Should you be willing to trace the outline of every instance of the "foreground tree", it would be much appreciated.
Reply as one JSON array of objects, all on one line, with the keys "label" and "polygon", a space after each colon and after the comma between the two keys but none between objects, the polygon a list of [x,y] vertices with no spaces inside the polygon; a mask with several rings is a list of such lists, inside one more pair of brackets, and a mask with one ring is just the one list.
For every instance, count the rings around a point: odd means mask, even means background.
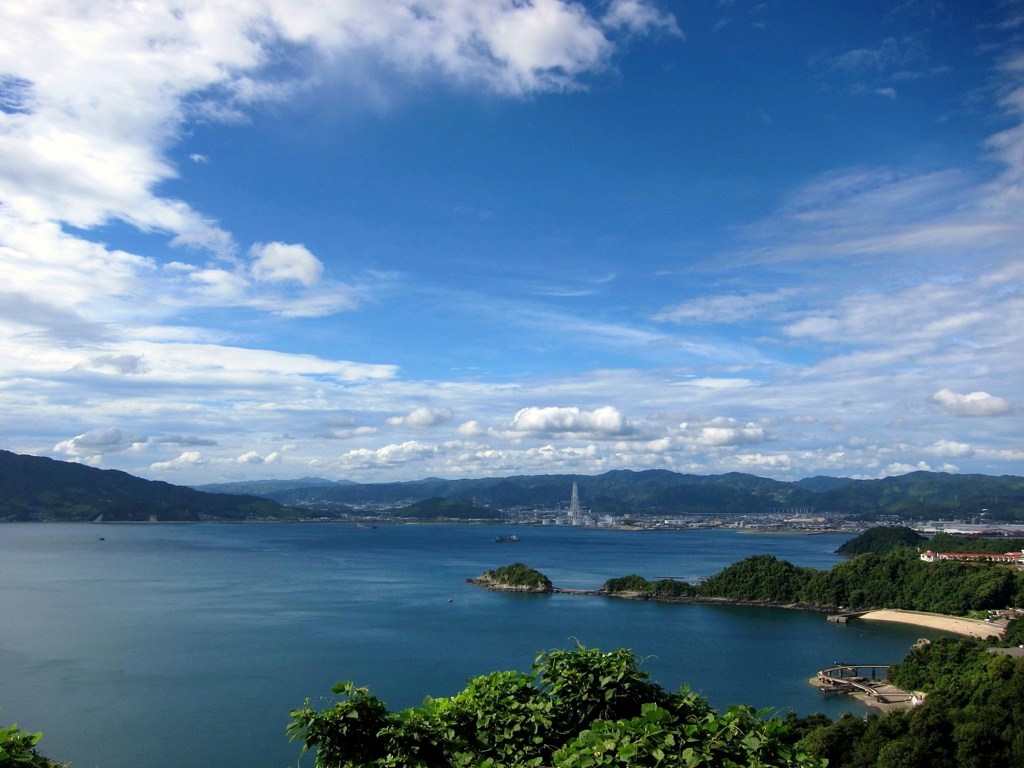
[{"label": "foreground tree", "polygon": [[731,707],[722,714],[712,709],[706,700],[685,688],[670,694],[651,681],[631,652],[621,649],[606,653],[580,646],[573,650],[542,653],[533,664],[532,674],[498,672],[472,679],[463,691],[448,699],[426,699],[422,706],[391,714],[368,690],[343,683],[333,689],[342,698],[331,708],[319,713],[307,705],[291,713],[290,736],[303,742],[303,751],[316,748],[316,768],[483,767],[541,766],[583,768],[594,766],[660,766],[667,768],[747,768],[823,768],[825,762],[795,750],[786,723],[749,707]]},{"label": "foreground tree", "polygon": [[42,734],[22,731],[15,723],[9,726],[0,726],[0,768],[66,768],[65,764],[58,763],[39,754],[35,748],[41,738]]}]

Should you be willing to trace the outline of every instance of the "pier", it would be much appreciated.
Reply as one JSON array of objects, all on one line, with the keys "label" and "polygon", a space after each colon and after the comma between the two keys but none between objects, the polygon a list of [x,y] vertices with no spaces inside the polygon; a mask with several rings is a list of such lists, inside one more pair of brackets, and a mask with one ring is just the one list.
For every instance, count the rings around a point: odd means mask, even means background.
[{"label": "pier", "polygon": [[912,703],[913,695],[888,684],[885,679],[889,665],[861,664],[853,664],[837,662],[834,666],[818,671],[816,677],[810,681],[826,693],[848,693],[863,699],[864,703],[885,709],[910,707]]}]

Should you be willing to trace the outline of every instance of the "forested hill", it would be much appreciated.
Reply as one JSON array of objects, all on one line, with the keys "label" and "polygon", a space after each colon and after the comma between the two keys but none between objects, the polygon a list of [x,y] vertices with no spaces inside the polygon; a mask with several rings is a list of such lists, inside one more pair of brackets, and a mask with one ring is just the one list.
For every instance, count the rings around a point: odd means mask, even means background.
[{"label": "forested hill", "polygon": [[257,497],[206,493],[158,481],[145,480],[117,470],[102,470],[73,463],[0,451],[0,521],[92,521],[101,517],[105,521],[182,521],[268,519],[287,518],[295,514],[273,501]]},{"label": "forested hill", "polygon": [[740,473],[706,476],[655,470],[640,471],[618,470],[596,476],[576,475],[548,475],[466,480],[429,479],[397,483],[308,486],[270,492],[266,496],[285,504],[319,505],[344,504],[406,504],[433,498],[463,499],[500,509],[566,507],[573,482],[577,482],[583,506],[597,514],[726,514],[762,512],[774,509],[804,509],[820,513],[833,512],[871,517],[893,514],[919,519],[975,516],[986,509],[988,521],[1024,520],[1024,478],[1013,476],[960,475],[920,472],[875,481],[820,477],[793,482],[783,482]]}]

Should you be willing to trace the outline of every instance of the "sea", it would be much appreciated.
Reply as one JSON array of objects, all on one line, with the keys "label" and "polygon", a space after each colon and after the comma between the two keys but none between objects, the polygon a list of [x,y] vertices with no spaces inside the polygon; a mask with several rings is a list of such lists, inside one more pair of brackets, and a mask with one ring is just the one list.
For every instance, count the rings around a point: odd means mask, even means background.
[{"label": "sea", "polygon": [[[801,566],[827,569],[842,558],[833,553],[849,534],[747,534],[725,529],[626,531],[553,526],[285,524],[0,524],[0,722],[43,733],[40,752],[78,768],[280,768],[314,763],[285,733],[290,711],[309,703],[321,709],[333,703],[332,685],[343,680],[367,687],[395,711],[461,691],[467,679],[496,670],[527,670],[542,650],[629,647],[654,680],[670,691],[687,684],[719,708],[743,703],[778,713],[865,713],[861,704],[841,696],[825,696],[807,682],[817,670],[835,663],[884,664],[899,662],[917,639],[942,633],[904,625],[857,621],[844,626],[828,622],[822,613],[771,608],[666,604],[567,594],[537,595],[494,593],[465,581],[499,566],[521,561],[545,573],[559,588],[596,589],[611,577],[633,574],[698,581],[749,555],[771,554]],[[515,533],[517,542],[496,542],[496,538]]]}]

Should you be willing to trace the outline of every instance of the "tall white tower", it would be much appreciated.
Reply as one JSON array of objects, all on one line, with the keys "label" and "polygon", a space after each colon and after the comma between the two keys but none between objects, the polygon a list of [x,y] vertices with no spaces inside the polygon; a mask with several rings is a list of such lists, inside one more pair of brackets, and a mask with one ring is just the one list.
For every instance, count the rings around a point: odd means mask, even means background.
[{"label": "tall white tower", "polygon": [[568,522],[571,524],[577,524],[581,521],[582,515],[579,498],[577,483],[574,480],[573,484],[570,504],[568,512]]}]

